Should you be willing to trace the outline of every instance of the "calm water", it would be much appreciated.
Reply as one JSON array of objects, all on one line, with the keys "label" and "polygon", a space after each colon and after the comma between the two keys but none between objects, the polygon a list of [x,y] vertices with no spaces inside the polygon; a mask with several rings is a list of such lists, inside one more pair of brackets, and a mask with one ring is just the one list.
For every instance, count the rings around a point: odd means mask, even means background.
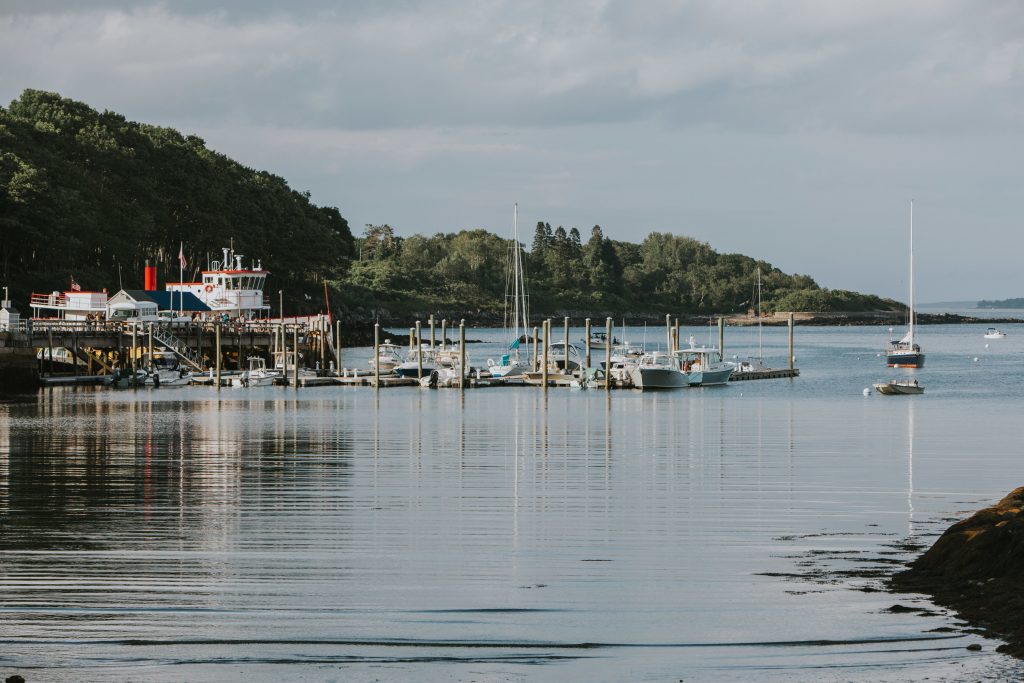
[{"label": "calm water", "polygon": [[[909,372],[884,369],[885,328],[798,328],[796,354],[802,377],[655,394],[522,388],[446,390],[344,388],[223,390],[195,387],[138,391],[50,390],[0,403],[0,674],[20,673],[31,681],[278,681],[282,680],[553,681],[898,681],[1020,678],[1024,665],[994,653],[995,643],[961,631],[947,613],[889,613],[892,604],[930,608],[920,597],[872,591],[880,571],[909,556],[903,543],[928,542],[955,517],[990,502],[1022,483],[1024,326],[1006,325],[1007,340],[983,340],[981,327],[924,327],[928,367],[916,373],[928,391],[921,397],[862,396],[871,382]],[[726,354],[756,352],[756,330],[729,330]],[[765,358],[784,365],[786,331],[765,329]],[[366,349],[347,351],[343,365],[365,364]],[[498,351],[493,344],[470,349],[478,363]],[[475,330],[468,336],[496,340],[496,332]],[[661,342],[664,331],[650,328],[647,341]]]}]

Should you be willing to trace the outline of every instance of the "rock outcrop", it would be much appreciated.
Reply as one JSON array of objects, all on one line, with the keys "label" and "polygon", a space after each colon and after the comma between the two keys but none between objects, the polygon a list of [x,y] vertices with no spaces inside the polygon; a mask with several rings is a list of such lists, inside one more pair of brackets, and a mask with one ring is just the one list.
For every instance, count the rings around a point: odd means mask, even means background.
[{"label": "rock outcrop", "polygon": [[1024,487],[1019,487],[993,506],[981,510],[947,529],[928,551],[912,562],[909,569],[894,576],[891,581],[894,589],[906,592],[920,592],[930,595],[936,603],[954,609],[968,622],[1007,642],[998,650],[1024,658],[1024,527]]}]

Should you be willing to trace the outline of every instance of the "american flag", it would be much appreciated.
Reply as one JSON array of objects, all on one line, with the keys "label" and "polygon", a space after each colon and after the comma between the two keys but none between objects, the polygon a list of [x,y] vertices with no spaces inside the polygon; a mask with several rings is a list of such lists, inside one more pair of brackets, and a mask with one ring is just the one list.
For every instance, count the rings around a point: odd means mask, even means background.
[{"label": "american flag", "polygon": [[185,268],[187,264],[183,252],[183,241],[180,245],[178,257],[181,269]]},{"label": "american flag", "polygon": [[75,281],[72,273],[71,278],[70,290],[73,291],[81,291],[81,286],[76,282]]}]

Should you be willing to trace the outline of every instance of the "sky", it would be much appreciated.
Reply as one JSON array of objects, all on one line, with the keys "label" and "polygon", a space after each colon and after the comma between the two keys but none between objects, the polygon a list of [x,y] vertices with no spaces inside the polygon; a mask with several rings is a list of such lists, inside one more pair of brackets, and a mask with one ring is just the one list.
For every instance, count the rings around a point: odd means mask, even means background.
[{"label": "sky", "polygon": [[1024,252],[1022,170],[1024,159],[1024,4],[1016,0],[954,0],[576,1],[513,0],[509,2],[265,0],[155,2],[112,0],[0,0],[0,104],[5,106],[27,88],[53,91],[135,120],[177,128],[248,166],[275,172],[320,205],[337,206],[357,235],[369,224],[388,223],[402,236],[480,228],[510,236],[514,202],[518,202],[520,233],[528,242],[537,220],[588,232],[597,223],[611,238],[639,242],[653,230],[694,237],[725,253],[737,252],[768,261],[787,272],[811,275],[820,285],[907,299],[910,203],[914,199],[915,292],[918,303],[1024,296],[1018,261]]}]

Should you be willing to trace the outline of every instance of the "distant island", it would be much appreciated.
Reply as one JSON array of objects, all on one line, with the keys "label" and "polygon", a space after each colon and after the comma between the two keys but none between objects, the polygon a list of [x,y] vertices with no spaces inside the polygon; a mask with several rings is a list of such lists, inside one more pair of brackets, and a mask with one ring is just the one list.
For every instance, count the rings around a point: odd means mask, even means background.
[{"label": "distant island", "polygon": [[977,308],[990,309],[1024,309],[1024,298],[1010,298],[1012,299],[998,300],[982,300],[977,302]]},{"label": "distant island", "polygon": [[[185,280],[193,280],[226,245],[268,267],[267,297],[281,290],[290,313],[323,311],[326,307],[350,320],[406,321],[432,313],[479,323],[500,320],[505,309],[511,221],[500,233],[475,228],[401,238],[388,224],[366,226],[361,236],[354,236],[339,208],[314,206],[309,193],[292,189],[282,177],[243,165],[207,148],[202,138],[165,127],[128,121],[124,116],[43,91],[28,90],[0,111],[0,234],[0,285],[10,286],[14,302],[24,304],[31,293],[80,287],[93,290],[141,287],[144,262],[157,264],[161,281],[178,279],[180,247],[186,262]],[[598,224],[580,229],[537,222],[529,244],[518,244],[525,267],[531,316],[626,317],[744,315],[758,307],[757,276],[760,271],[762,310],[843,314],[898,314],[906,309],[900,302],[868,294],[823,288],[809,275],[785,273],[766,261],[744,255],[719,253],[706,242],[664,232],[651,232],[640,243],[612,240]]]}]

